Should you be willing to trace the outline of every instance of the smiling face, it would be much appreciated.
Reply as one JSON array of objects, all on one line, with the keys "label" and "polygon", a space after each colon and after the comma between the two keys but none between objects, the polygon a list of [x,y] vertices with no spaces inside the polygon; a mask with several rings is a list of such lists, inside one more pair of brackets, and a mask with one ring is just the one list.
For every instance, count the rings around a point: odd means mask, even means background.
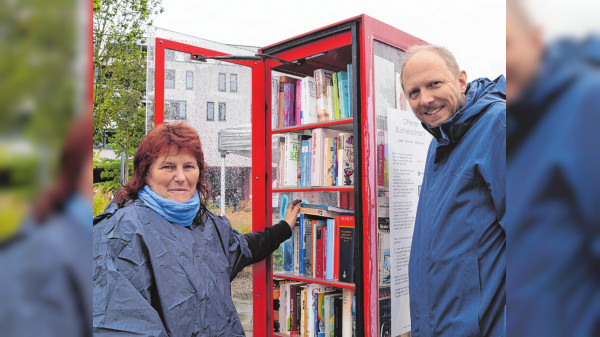
[{"label": "smiling face", "polygon": [[155,193],[167,199],[181,203],[187,201],[194,196],[199,176],[199,168],[196,160],[188,151],[180,150],[172,144],[168,152],[157,158],[151,165],[146,178],[146,182]]},{"label": "smiling face", "polygon": [[430,126],[436,126],[452,117],[464,104],[466,88],[466,71],[461,71],[457,74],[453,74],[448,68],[443,58],[434,52],[425,50],[417,53],[407,62],[403,70],[402,77],[403,88],[413,111],[418,119],[422,122]]}]

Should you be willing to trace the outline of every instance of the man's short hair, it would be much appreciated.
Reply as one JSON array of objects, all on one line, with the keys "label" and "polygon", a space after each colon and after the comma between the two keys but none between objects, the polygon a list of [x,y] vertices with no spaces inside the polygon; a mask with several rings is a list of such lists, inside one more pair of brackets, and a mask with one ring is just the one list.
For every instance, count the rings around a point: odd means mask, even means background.
[{"label": "man's short hair", "polygon": [[436,45],[415,45],[417,46],[412,46],[407,49],[400,67],[400,75],[402,79],[404,69],[407,62],[417,54],[423,51],[430,51],[435,53],[439,55],[445,62],[448,69],[456,76],[458,76],[460,72],[460,69],[456,60],[453,54],[449,50],[444,47]]}]

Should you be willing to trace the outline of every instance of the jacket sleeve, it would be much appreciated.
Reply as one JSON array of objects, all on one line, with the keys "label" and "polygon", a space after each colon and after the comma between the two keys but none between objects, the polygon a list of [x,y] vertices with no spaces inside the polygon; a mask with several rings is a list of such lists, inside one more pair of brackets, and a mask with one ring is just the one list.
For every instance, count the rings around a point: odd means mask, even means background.
[{"label": "jacket sleeve", "polygon": [[491,195],[496,213],[497,220],[502,228],[506,231],[505,221],[506,205],[506,125],[499,122],[495,124],[496,127],[491,129],[492,135],[492,142],[490,147],[484,164],[481,170],[482,175],[487,185]]},{"label": "jacket sleeve", "polygon": [[281,243],[291,237],[292,232],[288,224],[283,220],[274,226],[266,227],[264,230],[246,234],[242,234],[232,228],[229,240],[229,259],[232,272],[230,278],[232,281],[238,273],[247,266],[261,261],[278,248]]},{"label": "jacket sleeve", "polygon": [[159,314],[151,304],[151,291],[153,284],[151,272],[142,241],[136,230],[135,220],[127,216],[123,216],[118,219],[107,219],[94,227],[94,254],[93,295],[94,299],[93,310],[93,328],[94,336],[168,336]]}]

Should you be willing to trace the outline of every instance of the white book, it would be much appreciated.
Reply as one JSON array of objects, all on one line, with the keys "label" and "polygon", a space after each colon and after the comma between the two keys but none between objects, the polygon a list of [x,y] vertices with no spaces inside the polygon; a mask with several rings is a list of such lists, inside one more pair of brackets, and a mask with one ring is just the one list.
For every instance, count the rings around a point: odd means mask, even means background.
[{"label": "white book", "polygon": [[343,289],[342,300],[342,336],[352,336],[352,305],[354,294],[354,289]]},{"label": "white book", "polygon": [[312,77],[306,77],[301,80],[301,106],[302,124],[309,124],[317,122],[317,112],[316,108],[317,90],[315,79]]},{"label": "white book", "polygon": [[298,174],[300,151],[300,141],[298,133],[290,133],[285,135],[285,158],[284,181],[284,187],[298,187]]},{"label": "white book", "polygon": [[331,81],[333,74],[331,71],[323,69],[318,69],[314,71],[314,76],[316,84],[317,90],[316,108],[317,114],[317,120],[320,122],[330,120],[331,118],[329,113],[330,109],[331,102],[329,97],[327,88],[332,85]]}]

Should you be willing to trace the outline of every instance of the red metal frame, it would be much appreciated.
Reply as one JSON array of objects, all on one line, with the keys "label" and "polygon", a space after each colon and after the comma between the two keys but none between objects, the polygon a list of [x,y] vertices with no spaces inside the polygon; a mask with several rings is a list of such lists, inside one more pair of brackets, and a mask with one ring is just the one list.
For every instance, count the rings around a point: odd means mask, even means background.
[{"label": "red metal frame", "polygon": [[283,133],[309,129],[313,129],[319,127],[326,127],[338,125],[350,124],[353,122],[353,118],[346,118],[348,119],[343,119],[326,122],[316,123],[290,127],[272,130],[271,132],[272,134]]}]

